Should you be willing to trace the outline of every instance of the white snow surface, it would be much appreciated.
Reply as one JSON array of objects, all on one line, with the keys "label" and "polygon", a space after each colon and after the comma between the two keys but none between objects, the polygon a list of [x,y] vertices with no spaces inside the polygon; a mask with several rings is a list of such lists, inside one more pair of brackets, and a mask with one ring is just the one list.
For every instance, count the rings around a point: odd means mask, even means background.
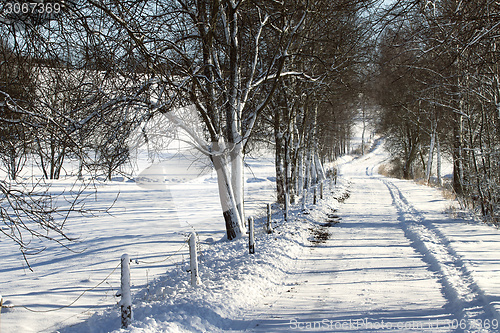
[{"label": "white snow surface", "polygon": [[[274,170],[272,158],[248,159],[246,214],[256,216],[256,254],[248,254],[248,238],[230,242],[223,239],[224,231],[213,172],[175,185],[171,180],[160,186],[146,186],[124,181],[109,182],[100,187],[94,205],[105,207],[120,194],[109,215],[70,220],[69,230],[81,239],[69,250],[52,245],[41,254],[30,258],[34,272],[27,271],[16,248],[6,241],[0,242],[3,259],[0,293],[13,307],[3,308],[0,319],[0,332],[293,332],[497,332],[500,315],[500,237],[498,229],[478,222],[453,217],[444,212],[455,203],[443,198],[439,190],[407,181],[386,178],[377,174],[377,166],[389,158],[380,143],[372,152],[361,157],[345,157],[339,161],[340,176],[335,186],[329,182],[325,187],[325,198],[315,205],[308,199],[309,215],[300,211],[301,204],[292,207],[290,220],[284,223],[282,213],[273,205],[273,234],[266,234],[263,228],[266,203],[274,201]],[[131,270],[133,321],[128,329],[121,329],[117,292],[120,284],[120,256],[127,252],[132,259]],[[195,288],[190,286],[187,236],[194,230],[199,238],[199,273],[201,284]],[[56,184],[62,187],[68,184],[62,181]],[[328,239],[317,239],[328,234]]]}]

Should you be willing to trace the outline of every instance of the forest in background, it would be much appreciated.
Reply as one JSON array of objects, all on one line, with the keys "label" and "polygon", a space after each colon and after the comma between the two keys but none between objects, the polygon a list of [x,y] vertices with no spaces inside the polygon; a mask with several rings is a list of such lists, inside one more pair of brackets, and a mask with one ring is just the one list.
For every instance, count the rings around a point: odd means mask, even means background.
[{"label": "forest in background", "polygon": [[372,96],[380,107],[377,119],[380,131],[386,138],[395,162],[394,174],[407,179],[418,177],[430,181],[433,159],[437,162],[436,183],[441,186],[441,156],[451,157],[453,165],[452,190],[462,206],[473,209],[487,220],[498,224],[500,215],[500,83],[499,50],[500,2],[487,0],[471,1],[424,1],[417,4],[394,4],[393,18],[381,35],[376,53],[378,74]]},{"label": "forest in background", "polygon": [[[47,180],[68,176],[103,175],[111,179],[131,157],[131,146],[161,150],[167,141],[181,138],[210,159],[217,173],[220,200],[228,239],[239,238],[245,231],[244,192],[244,156],[261,146],[271,147],[275,154],[277,199],[284,209],[301,196],[306,188],[327,176],[322,164],[348,152],[352,125],[359,119],[376,127],[385,138],[393,158],[393,174],[407,179],[420,176],[430,179],[433,157],[450,156],[454,167],[452,187],[462,205],[475,209],[489,221],[498,222],[500,193],[500,103],[498,49],[500,4],[496,1],[423,0],[385,2],[372,0],[308,1],[209,0],[106,1],[54,1],[60,6],[38,12],[32,3],[20,1],[17,10],[6,2],[0,10],[0,164],[5,176],[1,181],[0,213],[7,229],[1,231],[26,251],[31,236],[72,241],[64,237],[64,220],[72,213],[86,212],[77,193],[63,209],[41,179],[27,181],[22,169],[32,158]],[[63,169],[66,160],[78,161],[76,170]],[[442,182],[438,164],[437,183]]]}]

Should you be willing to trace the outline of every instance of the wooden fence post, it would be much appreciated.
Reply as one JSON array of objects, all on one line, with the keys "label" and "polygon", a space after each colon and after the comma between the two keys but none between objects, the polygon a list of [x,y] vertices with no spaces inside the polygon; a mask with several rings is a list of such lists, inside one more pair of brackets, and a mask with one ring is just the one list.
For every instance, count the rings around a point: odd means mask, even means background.
[{"label": "wooden fence post", "polygon": [[271,205],[269,202],[267,205],[267,230],[266,230],[269,234],[273,232],[272,221],[272,216]]},{"label": "wooden fence post", "polygon": [[255,247],[254,228],[254,221],[253,217],[249,217],[248,219],[249,229],[249,252],[250,254],[254,254],[255,252]]},{"label": "wooden fence post", "polygon": [[122,328],[127,328],[130,324],[132,320],[133,316],[132,311],[132,306],[130,286],[130,259],[128,254],[123,254],[121,258],[121,303],[120,301],[121,309],[121,322]]},{"label": "wooden fence post", "polygon": [[317,203],[317,185],[314,185],[313,201],[313,205],[316,205]]},{"label": "wooden fence post", "polygon": [[192,232],[189,239],[190,264],[191,278],[191,284],[194,288],[195,287],[199,284],[198,267],[197,257],[196,244],[196,236],[195,232]]},{"label": "wooden fence post", "polygon": [[321,181],[320,186],[320,199],[323,199],[324,181]]}]

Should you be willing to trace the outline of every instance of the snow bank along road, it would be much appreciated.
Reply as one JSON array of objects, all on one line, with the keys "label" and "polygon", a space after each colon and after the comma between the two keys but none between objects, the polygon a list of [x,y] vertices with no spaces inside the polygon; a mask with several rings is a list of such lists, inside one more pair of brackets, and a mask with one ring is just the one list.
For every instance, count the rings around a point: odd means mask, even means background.
[{"label": "snow bank along road", "polygon": [[498,332],[500,303],[499,260],[500,241],[498,229],[480,224],[473,225],[451,218],[443,212],[449,203],[436,190],[410,182],[386,178],[376,174],[377,167],[387,156],[379,146],[374,152],[341,166],[341,175],[350,181],[350,198],[337,210],[343,222],[329,228],[330,238],[325,242],[311,248],[298,263],[297,273],[291,275],[287,288],[277,297],[270,296],[261,308],[252,315],[252,322],[247,330],[267,332],[288,331],[340,331],[457,332]]}]

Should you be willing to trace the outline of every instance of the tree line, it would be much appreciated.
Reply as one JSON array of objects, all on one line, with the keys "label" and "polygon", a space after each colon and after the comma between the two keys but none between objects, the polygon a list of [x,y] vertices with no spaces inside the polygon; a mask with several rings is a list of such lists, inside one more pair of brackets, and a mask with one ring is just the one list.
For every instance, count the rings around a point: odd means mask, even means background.
[{"label": "tree line", "polygon": [[385,28],[381,34],[376,53],[378,60],[372,83],[372,96],[381,107],[377,115],[379,128],[384,134],[397,165],[396,173],[405,178],[422,177],[430,181],[433,160],[437,161],[437,183],[442,184],[441,167],[441,156],[449,156],[453,164],[452,189],[463,206],[475,209],[488,220],[498,223],[500,214],[500,153],[500,69],[499,65],[500,53],[499,35],[500,27],[500,6],[498,1],[486,0],[470,1],[448,0],[396,2],[388,13]]},{"label": "tree line", "polygon": [[[99,1],[62,1],[59,13],[7,13],[0,8],[0,145],[0,163],[10,179],[1,180],[6,189],[17,179],[28,158],[34,159],[46,179],[56,179],[64,175],[64,160],[79,160],[78,174],[103,174],[110,178],[130,157],[129,145],[150,143],[154,139],[149,130],[169,132],[174,127],[184,135],[196,150],[209,157],[217,173],[219,192],[228,239],[240,237],[245,231],[244,196],[244,157],[262,143],[269,145],[275,150],[278,200],[283,206],[295,201],[305,187],[324,175],[322,164],[347,151],[351,128],[361,87],[363,69],[366,65],[367,19],[376,1],[364,0],[317,1],[301,0],[264,1],[254,0],[157,0]],[[5,189],[2,204],[3,220],[9,222],[9,229],[1,231],[24,244],[16,230],[22,220],[9,218],[9,191]],[[42,228],[47,215],[33,217]],[[52,229],[62,232],[55,224]]]},{"label": "tree line", "polygon": [[[384,8],[382,1],[368,0],[311,1],[307,0],[160,0],[96,1],[62,1],[58,13],[8,12],[0,4],[0,164],[8,178],[1,179],[1,214],[7,228],[1,231],[25,249],[28,245],[24,231],[41,238],[26,222],[27,218],[44,231],[50,230],[64,241],[63,222],[53,215],[58,211],[46,189],[34,191],[43,181],[32,182],[29,187],[21,172],[29,159],[48,180],[70,175],[100,174],[109,179],[130,159],[130,147],[140,145],[161,146],[161,136],[181,137],[209,159],[217,174],[220,200],[228,239],[239,238],[245,231],[244,190],[244,157],[262,145],[272,148],[275,154],[277,200],[284,208],[297,200],[306,188],[326,176],[323,164],[348,151],[352,125],[361,109],[364,120],[369,109],[388,145],[400,176],[409,179],[420,173],[429,182],[434,161],[438,161],[436,182],[441,183],[440,158],[449,156],[453,163],[452,188],[463,205],[478,209],[482,215],[497,222],[499,211],[500,156],[498,152],[500,124],[500,91],[498,59],[499,4],[492,0],[469,2],[456,0],[394,1]],[[64,170],[67,160],[78,162],[76,170]],[[70,210],[79,211],[76,198]]]}]

